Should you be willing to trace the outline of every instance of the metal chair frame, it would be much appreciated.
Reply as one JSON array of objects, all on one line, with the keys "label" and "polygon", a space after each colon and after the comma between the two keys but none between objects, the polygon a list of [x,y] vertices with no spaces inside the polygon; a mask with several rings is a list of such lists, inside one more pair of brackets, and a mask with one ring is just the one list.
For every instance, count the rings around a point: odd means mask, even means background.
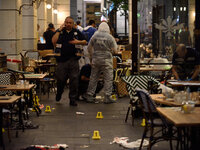
[{"label": "metal chair frame", "polygon": [[[154,144],[159,142],[162,141],[169,141],[171,150],[173,149],[172,140],[177,140],[178,142],[178,138],[174,135],[178,132],[177,131],[174,126],[170,123],[163,117],[157,112],[155,103],[154,102],[149,95],[149,94],[146,90],[136,89],[137,94],[139,98],[143,113],[143,117],[145,118],[145,125],[143,134],[139,150],[141,150],[143,144],[144,138],[150,138],[149,139],[149,144],[148,149],[150,150]],[[148,137],[147,134],[148,130],[150,132],[150,136]],[[160,128],[159,130],[155,131],[155,128]]]},{"label": "metal chair frame", "polygon": [[[138,107],[138,99],[135,89],[136,91],[136,88],[144,89],[152,92],[152,93],[156,92],[152,90],[155,85],[159,85],[160,83],[154,78],[150,76],[146,75],[135,75],[131,76],[128,76],[122,77],[122,79],[126,84],[127,90],[129,94],[130,98],[130,100],[126,116],[125,121],[126,123],[128,119],[128,116],[131,110],[132,121],[132,125],[134,125],[134,116],[135,118],[134,112]],[[155,87],[156,89],[158,88],[156,87]]]}]

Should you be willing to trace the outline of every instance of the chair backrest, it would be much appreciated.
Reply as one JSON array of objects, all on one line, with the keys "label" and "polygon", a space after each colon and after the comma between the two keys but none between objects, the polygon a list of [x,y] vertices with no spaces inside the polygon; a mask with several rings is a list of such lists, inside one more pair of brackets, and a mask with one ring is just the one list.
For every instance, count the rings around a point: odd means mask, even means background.
[{"label": "chair backrest", "polygon": [[[9,71],[5,71],[7,72],[0,72],[0,85],[3,85],[16,84],[16,77],[14,73]],[[12,95],[12,92],[10,91],[0,91],[0,95],[7,95],[5,94],[9,95]]]},{"label": "chair backrest", "polygon": [[122,61],[126,61],[127,59],[131,59],[132,55],[132,51],[122,51]]},{"label": "chair backrest", "polygon": [[39,52],[39,55],[41,58],[46,57],[47,54],[53,54],[53,50],[49,49],[51,50],[41,50],[37,51]]},{"label": "chair backrest", "polygon": [[157,112],[156,109],[156,104],[154,102],[151,98],[148,92],[145,90],[137,88],[136,91],[137,94],[139,98],[139,101],[140,99],[143,106],[143,109],[144,111],[149,113],[156,112]]},{"label": "chair backrest", "polygon": [[31,59],[38,60],[39,58],[39,52],[37,51],[28,51],[26,55],[28,57]]},{"label": "chair backrest", "polygon": [[[169,127],[169,124],[165,118],[157,112],[156,107],[157,107],[155,103],[150,96],[148,92],[148,91],[141,89],[137,88],[136,90],[137,96],[138,94],[139,100],[140,100],[143,107],[144,117],[149,117],[144,119],[152,120],[151,121],[152,124],[154,119],[155,119],[153,114],[157,113],[155,114],[157,114],[157,118],[159,118],[162,122],[165,127]],[[148,116],[146,115],[147,113],[148,115]]]},{"label": "chair backrest", "polygon": [[158,81],[154,78],[150,76],[146,75],[131,75],[133,76],[128,76],[122,77],[122,79],[127,85],[127,89],[129,93],[129,95],[131,99],[135,99],[137,97],[136,92],[136,88],[142,89],[144,90],[151,91],[152,86],[156,84],[157,85],[161,84],[158,82],[160,81]]},{"label": "chair backrest", "polygon": [[117,69],[117,58],[113,57],[113,69]]}]

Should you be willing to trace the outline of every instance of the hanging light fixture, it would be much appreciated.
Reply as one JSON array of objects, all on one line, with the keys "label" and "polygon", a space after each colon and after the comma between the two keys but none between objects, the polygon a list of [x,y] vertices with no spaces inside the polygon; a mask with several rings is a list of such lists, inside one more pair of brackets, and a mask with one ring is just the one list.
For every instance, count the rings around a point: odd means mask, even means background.
[{"label": "hanging light fixture", "polygon": [[51,7],[52,9],[51,4],[47,4],[46,7],[47,9],[51,9]]},{"label": "hanging light fixture", "polygon": [[54,14],[58,14],[58,10],[56,9],[54,9],[53,12]]},{"label": "hanging light fixture", "polygon": [[174,11],[176,11],[176,7],[174,7]]}]

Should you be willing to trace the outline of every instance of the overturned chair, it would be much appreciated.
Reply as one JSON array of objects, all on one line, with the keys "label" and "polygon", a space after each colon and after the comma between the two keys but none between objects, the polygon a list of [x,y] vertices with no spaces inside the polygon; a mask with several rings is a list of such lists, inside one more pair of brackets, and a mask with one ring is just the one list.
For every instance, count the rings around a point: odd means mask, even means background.
[{"label": "overturned chair", "polygon": [[134,125],[134,116],[135,118],[134,112],[138,107],[138,97],[135,90],[138,88],[146,90],[150,92],[151,93],[159,93],[158,88],[160,84],[159,81],[152,77],[147,75],[133,75],[129,76],[126,76],[122,77],[122,79],[126,84],[127,90],[129,94],[130,98],[130,100],[126,116],[125,121],[126,123],[128,119],[128,116],[131,110],[132,121],[132,125]]}]

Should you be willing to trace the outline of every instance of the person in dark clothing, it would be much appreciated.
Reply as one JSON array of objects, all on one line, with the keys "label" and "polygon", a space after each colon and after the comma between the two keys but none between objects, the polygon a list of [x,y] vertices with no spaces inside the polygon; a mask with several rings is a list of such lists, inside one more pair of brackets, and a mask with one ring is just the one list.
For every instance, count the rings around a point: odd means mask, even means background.
[{"label": "person in dark clothing", "polygon": [[[89,83],[91,72],[91,66],[90,64],[86,64],[81,68],[79,76],[79,97],[84,95],[85,94],[86,94]],[[100,92],[100,91],[103,87],[103,80],[100,79],[97,84],[97,87],[95,93],[94,97],[95,95],[96,97],[96,94]]]},{"label": "person in dark clothing", "polygon": [[184,44],[179,44],[176,50],[176,51],[173,56],[172,63],[173,64],[172,68],[172,72],[175,77],[175,79],[180,80],[186,80],[190,81],[193,80],[198,80],[198,75],[200,71],[200,58],[199,53],[195,50],[191,48],[186,48]]},{"label": "person in dark clothing", "polygon": [[57,88],[56,101],[60,101],[67,79],[69,79],[69,95],[70,105],[73,106],[77,106],[76,100],[78,99],[78,85],[79,69],[79,65],[78,61],[79,57],[77,55],[78,49],[77,51],[77,46],[79,45],[83,45],[87,43],[84,37],[80,31],[76,29],[73,28],[74,24],[74,22],[73,18],[69,16],[70,17],[66,17],[64,24],[58,29],[52,39],[53,44],[56,45],[56,44],[58,40],[59,39],[61,46],[61,51],[60,53],[61,55],[58,62],[56,74],[57,82]]},{"label": "person in dark clothing", "polygon": [[179,38],[179,43],[182,44],[186,45],[187,46],[191,46],[191,38],[190,33],[188,29],[189,28],[185,26],[180,33]]},{"label": "person in dark clothing", "polygon": [[[172,69],[172,73],[177,80],[182,81],[192,81],[199,80],[199,77],[198,77],[200,70],[200,58],[199,53],[195,50],[191,48],[185,48],[187,47],[183,44],[179,44],[176,50],[176,51],[173,56],[172,65],[173,63]],[[196,87],[190,87],[190,91],[196,91],[199,89]],[[182,87],[178,88],[176,89],[178,90],[184,90],[184,88]]]},{"label": "person in dark clothing", "polygon": [[43,36],[46,42],[45,47],[45,49],[54,49],[54,46],[52,42],[52,38],[55,33],[55,29],[53,24],[51,22],[48,26],[47,30],[43,33]]}]

